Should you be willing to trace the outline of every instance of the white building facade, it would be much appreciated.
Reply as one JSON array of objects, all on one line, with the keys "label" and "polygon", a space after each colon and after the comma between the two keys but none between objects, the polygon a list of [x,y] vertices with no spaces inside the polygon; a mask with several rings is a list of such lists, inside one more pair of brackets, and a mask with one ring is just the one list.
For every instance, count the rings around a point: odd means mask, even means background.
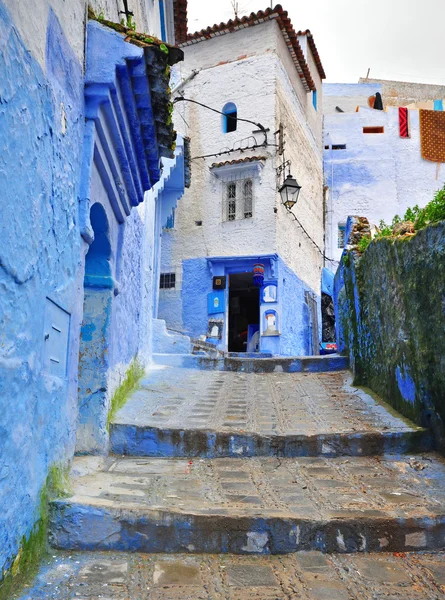
[{"label": "white building facade", "polygon": [[[366,216],[370,222],[377,225],[382,220],[390,224],[395,215],[403,216],[407,208],[415,206],[424,207],[445,183],[445,169],[438,169],[436,164],[422,158],[419,119],[419,108],[433,108],[435,98],[430,94],[444,94],[444,89],[438,86],[406,84],[400,83],[402,90],[408,85],[410,93],[399,97],[409,100],[415,97],[420,103],[408,105],[408,137],[401,137],[400,132],[398,106],[387,105],[397,94],[396,82],[391,82],[394,88],[391,98],[387,96],[390,87],[379,82],[353,84],[324,84],[323,89],[325,101],[324,110],[324,168],[326,189],[326,255],[335,260],[325,265],[335,272],[343,250],[346,221],[349,215]],[[367,99],[378,92],[382,94],[385,110],[369,109]]]},{"label": "white building facade", "polygon": [[[211,342],[220,349],[233,352],[261,352],[284,355],[318,354],[321,270],[323,265],[322,81],[325,75],[310,31],[296,33],[283,9],[278,7],[189,36],[184,45],[185,61],[181,67],[178,92],[185,100],[176,104],[174,119],[176,130],[191,138],[192,182],[163,233],[158,317],[166,320],[168,328]],[[301,186],[298,202],[290,211],[283,205],[278,190],[289,170]],[[277,173],[287,160],[287,166]]]}]

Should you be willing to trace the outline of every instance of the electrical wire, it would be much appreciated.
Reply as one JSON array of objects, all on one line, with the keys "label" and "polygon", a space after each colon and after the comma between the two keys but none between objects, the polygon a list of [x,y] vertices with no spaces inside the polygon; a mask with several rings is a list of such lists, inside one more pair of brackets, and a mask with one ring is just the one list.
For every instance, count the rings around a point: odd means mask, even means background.
[{"label": "electrical wire", "polygon": [[238,148],[226,150],[211,154],[193,157],[192,156],[191,160],[195,160],[208,158],[221,156],[223,155],[230,154],[234,152],[240,152],[242,153],[250,150],[254,150],[258,148],[271,147],[279,147],[275,144],[271,144],[257,144],[249,147],[243,148]]},{"label": "electrical wire", "polygon": [[[289,209],[287,209],[302,230],[324,259],[333,263],[338,261],[328,258],[306,230],[294,213]],[[237,117],[238,121],[246,122],[254,125],[258,127],[265,137],[265,140],[263,144],[255,146],[248,149],[254,149],[258,147],[277,146],[273,144],[268,144],[267,139],[267,130],[259,123],[250,120]],[[182,101],[190,102],[212,111],[218,114],[224,115],[223,112],[213,108],[194,100],[181,97],[177,97],[172,102],[175,103]],[[236,150],[230,150],[222,152],[193,158],[192,160],[202,158],[213,157],[233,152]]]},{"label": "electrical wire", "polygon": [[[183,101],[193,103],[212,111],[218,114],[225,115],[223,112],[208,106],[204,104],[194,100],[180,96],[173,99],[173,104]],[[249,123],[254,125],[259,128],[259,129],[263,134],[265,136],[265,140],[263,145],[267,145],[268,141],[267,140],[267,131],[265,127],[261,124],[248,119],[245,119],[237,116],[237,121]]]},{"label": "electrical wire", "polygon": [[327,257],[323,251],[313,239],[302,224],[297,217],[290,209],[286,207],[287,212],[292,215],[292,216],[302,230],[315,247],[319,253],[320,253],[324,260],[326,260],[332,263],[335,263],[339,261],[337,261],[328,257]]}]

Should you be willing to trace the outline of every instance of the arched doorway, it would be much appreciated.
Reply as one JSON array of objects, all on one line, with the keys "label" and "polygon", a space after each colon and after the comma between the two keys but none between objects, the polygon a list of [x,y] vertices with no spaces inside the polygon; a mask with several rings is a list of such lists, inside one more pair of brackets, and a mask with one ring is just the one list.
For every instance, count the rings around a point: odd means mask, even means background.
[{"label": "arched doorway", "polygon": [[101,453],[106,451],[108,443],[107,422],[109,403],[107,388],[109,329],[111,314],[113,290],[113,282],[110,263],[111,247],[109,236],[109,225],[105,210],[101,204],[95,202],[90,211],[90,220],[94,235],[94,240],[90,246],[85,259],[84,294],[83,318],[79,354],[79,406],[76,451],[80,453]]}]

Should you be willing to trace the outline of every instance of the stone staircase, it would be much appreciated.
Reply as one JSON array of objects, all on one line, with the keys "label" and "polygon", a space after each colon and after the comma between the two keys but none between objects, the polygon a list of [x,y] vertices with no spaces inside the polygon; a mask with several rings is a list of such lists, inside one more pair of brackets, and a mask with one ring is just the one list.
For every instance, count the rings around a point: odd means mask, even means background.
[{"label": "stone staircase", "polygon": [[356,552],[399,552],[445,548],[445,461],[431,450],[432,441],[428,432],[401,418],[378,399],[352,386],[349,371],[251,372],[188,369],[181,367],[159,367],[148,374],[110,426],[111,455],[99,463],[95,457],[78,457],[74,464],[71,497],[54,500],[51,505],[50,531],[52,545],[60,549],[182,553],[282,554],[305,550],[316,550],[329,553]]}]

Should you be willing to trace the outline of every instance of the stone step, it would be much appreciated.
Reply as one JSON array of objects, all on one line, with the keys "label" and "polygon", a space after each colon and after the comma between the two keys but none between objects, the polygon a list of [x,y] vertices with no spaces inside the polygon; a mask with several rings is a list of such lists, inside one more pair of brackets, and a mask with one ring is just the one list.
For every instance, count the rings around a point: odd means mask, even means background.
[{"label": "stone step", "polygon": [[192,369],[159,368],[148,373],[137,390],[115,417],[110,428],[110,452],[119,455],[198,458],[273,456],[293,457],[302,456],[358,456],[407,453],[431,449],[431,435],[426,430],[417,427],[389,410],[383,403],[351,385],[351,375],[347,372],[321,373],[280,373],[262,374],[196,371]]},{"label": "stone step", "polygon": [[261,358],[249,356],[245,357],[211,357],[202,355],[157,353],[152,356],[153,363],[158,365],[203,370],[255,373],[261,373],[284,372],[288,373],[303,372],[311,372],[318,373],[349,369],[349,360],[346,356],[334,355],[295,357],[271,357]]},{"label": "stone step", "polygon": [[20,600],[63,600],[67,599],[92,600],[109,598],[115,600],[306,600],[403,600],[436,600],[443,597],[445,589],[445,553],[406,553],[336,554],[324,555],[318,552],[303,552],[278,556],[239,556],[228,555],[152,554],[96,552],[61,552],[53,550],[32,585]]},{"label": "stone step", "polygon": [[112,460],[97,472],[87,472],[88,457],[75,460],[76,477],[72,480],[72,496],[52,501],[50,513],[50,541],[55,548],[70,550],[105,550],[141,552],[189,552],[194,553],[277,554],[308,550],[327,552],[402,552],[414,550],[433,550],[445,547],[445,462],[439,455],[430,454],[411,457],[347,458],[309,458],[287,459],[272,458],[199,460],[122,458]]}]

